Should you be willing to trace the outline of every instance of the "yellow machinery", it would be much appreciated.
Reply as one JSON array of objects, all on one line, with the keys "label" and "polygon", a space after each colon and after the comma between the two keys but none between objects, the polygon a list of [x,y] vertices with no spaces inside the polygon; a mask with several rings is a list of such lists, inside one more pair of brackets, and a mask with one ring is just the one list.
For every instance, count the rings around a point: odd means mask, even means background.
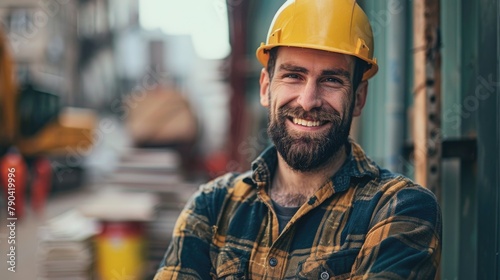
[{"label": "yellow machinery", "polygon": [[[15,82],[13,60],[10,54],[8,40],[0,29],[0,146],[4,151],[10,147],[15,146],[24,156],[31,156],[58,153],[64,153],[69,148],[85,149],[92,145],[91,140],[84,135],[90,135],[95,125],[96,117],[90,110],[59,110],[57,97],[31,88],[19,89]],[[41,106],[45,106],[46,110],[40,110]]]},{"label": "yellow machinery", "polygon": [[13,73],[14,73],[12,59],[9,54],[8,47],[6,43],[6,39],[1,29],[0,30],[0,147],[7,147],[13,142],[16,132],[16,126],[15,122],[16,114],[16,105],[15,107],[17,93],[17,89]]}]

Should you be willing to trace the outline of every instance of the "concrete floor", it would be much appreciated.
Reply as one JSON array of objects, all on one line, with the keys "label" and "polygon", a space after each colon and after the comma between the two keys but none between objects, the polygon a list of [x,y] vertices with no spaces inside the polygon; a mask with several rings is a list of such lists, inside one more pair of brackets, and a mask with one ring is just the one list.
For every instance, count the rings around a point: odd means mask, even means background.
[{"label": "concrete floor", "polygon": [[[37,279],[36,259],[36,253],[38,242],[37,233],[38,227],[49,219],[59,215],[69,210],[73,209],[78,205],[87,200],[94,192],[87,188],[81,188],[70,192],[53,194],[50,198],[43,213],[33,213],[28,204],[23,219],[17,221],[15,230],[16,250],[16,267],[15,272],[9,271],[7,261],[9,244],[7,243],[10,230],[7,227],[6,209],[0,209],[0,228],[0,279],[7,280],[33,280]],[[2,204],[2,208],[6,208],[4,204]]]}]

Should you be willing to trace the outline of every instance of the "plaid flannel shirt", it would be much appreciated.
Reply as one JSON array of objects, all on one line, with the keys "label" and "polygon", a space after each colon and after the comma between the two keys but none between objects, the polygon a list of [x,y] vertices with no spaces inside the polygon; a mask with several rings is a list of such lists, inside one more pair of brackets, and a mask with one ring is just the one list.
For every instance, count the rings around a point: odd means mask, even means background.
[{"label": "plaid flannel shirt", "polygon": [[173,238],[155,278],[160,279],[433,279],[440,261],[441,247],[441,213],[435,197],[429,190],[414,183],[409,179],[380,168],[368,158],[359,146],[351,140],[348,158],[339,171],[314,194],[295,214],[281,233],[271,200],[267,193],[277,162],[277,153],[274,147],[269,148],[252,163],[252,171],[242,174],[228,174],[202,186],[186,206],[176,223]]}]

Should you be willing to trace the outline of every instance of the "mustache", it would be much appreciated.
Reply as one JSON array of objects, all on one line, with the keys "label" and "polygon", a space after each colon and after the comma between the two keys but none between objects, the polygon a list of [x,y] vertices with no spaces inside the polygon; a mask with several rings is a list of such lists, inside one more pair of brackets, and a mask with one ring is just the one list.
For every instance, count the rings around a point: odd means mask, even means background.
[{"label": "mustache", "polygon": [[279,119],[290,118],[312,119],[324,122],[328,121],[333,122],[338,122],[341,118],[340,113],[336,110],[330,107],[324,108],[313,108],[312,110],[308,111],[303,110],[301,107],[297,107],[293,108],[289,106],[285,106],[277,110]]}]

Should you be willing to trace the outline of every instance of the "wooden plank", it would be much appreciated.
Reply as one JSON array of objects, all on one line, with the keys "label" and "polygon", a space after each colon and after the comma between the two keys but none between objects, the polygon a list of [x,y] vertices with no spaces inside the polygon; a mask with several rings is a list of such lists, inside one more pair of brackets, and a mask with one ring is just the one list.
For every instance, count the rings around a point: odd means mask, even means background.
[{"label": "wooden plank", "polygon": [[427,148],[426,143],[427,133],[427,125],[426,118],[427,114],[426,97],[426,89],[425,84],[426,80],[425,61],[426,40],[425,35],[425,10],[426,6],[424,1],[413,1],[413,26],[414,48],[414,115],[413,119],[414,123],[413,128],[414,150],[415,172],[415,181],[423,186],[427,186]]},{"label": "wooden plank", "polygon": [[414,128],[413,133],[415,144],[414,154],[415,162],[415,178],[416,182],[428,188],[435,193],[439,200],[441,193],[440,183],[441,175],[441,74],[441,57],[440,50],[441,44],[440,33],[440,11],[439,0],[423,0],[414,2],[414,65],[415,69],[414,78],[415,91],[414,100]]}]

